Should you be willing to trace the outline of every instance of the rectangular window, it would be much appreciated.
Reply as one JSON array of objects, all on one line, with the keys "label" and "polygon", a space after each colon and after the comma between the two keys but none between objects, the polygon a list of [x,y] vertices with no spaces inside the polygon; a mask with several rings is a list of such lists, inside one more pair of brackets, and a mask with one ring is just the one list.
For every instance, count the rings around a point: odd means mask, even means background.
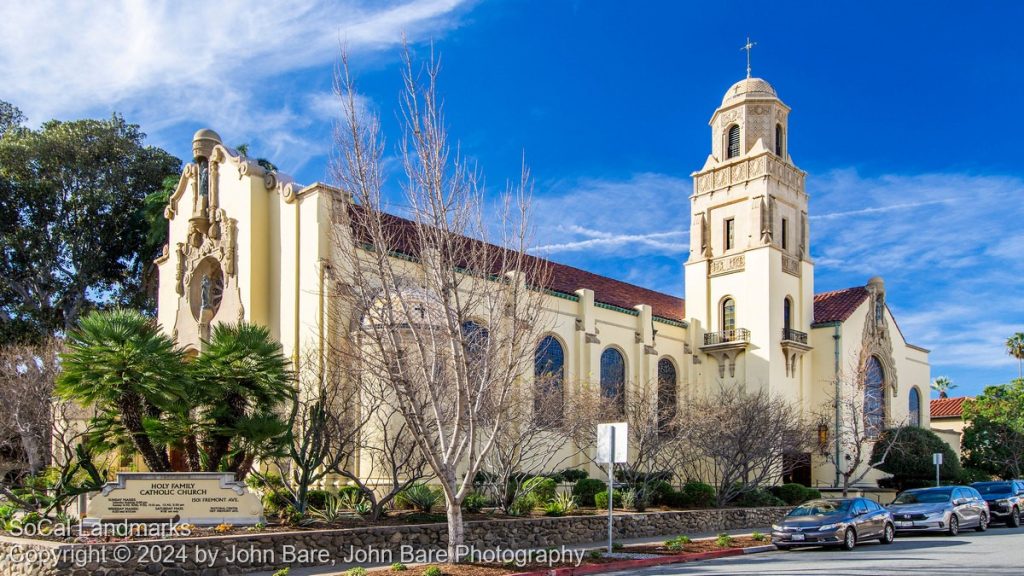
[{"label": "rectangular window", "polygon": [[781,225],[781,246],[783,250],[788,249],[788,221],[786,218],[782,218]]},{"label": "rectangular window", "polygon": [[733,218],[725,219],[724,225],[725,243],[725,250],[730,250],[734,248],[734,244],[735,222]]}]

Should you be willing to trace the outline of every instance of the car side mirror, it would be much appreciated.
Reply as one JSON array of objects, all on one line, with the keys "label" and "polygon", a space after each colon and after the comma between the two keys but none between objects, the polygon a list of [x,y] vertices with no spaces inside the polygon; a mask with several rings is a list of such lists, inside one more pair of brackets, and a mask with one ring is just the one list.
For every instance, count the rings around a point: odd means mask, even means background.
[{"label": "car side mirror", "polygon": [[957,506],[965,504],[968,500],[961,498],[957,498],[959,499],[954,499],[952,503]]}]

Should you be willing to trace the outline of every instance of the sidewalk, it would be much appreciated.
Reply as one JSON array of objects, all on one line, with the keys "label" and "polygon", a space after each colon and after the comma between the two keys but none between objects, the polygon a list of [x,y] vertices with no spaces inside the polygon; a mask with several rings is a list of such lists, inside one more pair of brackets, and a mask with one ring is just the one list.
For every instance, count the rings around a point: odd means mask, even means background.
[{"label": "sidewalk", "polygon": [[[358,565],[356,564],[339,564],[332,566],[328,566],[301,568],[292,568],[288,576],[343,576],[346,570]],[[679,534],[668,534],[663,536],[616,540],[615,542],[628,546],[632,545],[659,544]],[[606,541],[565,546],[573,550],[605,549],[607,545]],[[753,532],[758,531],[767,534],[771,531],[768,526],[754,529],[740,529],[723,531],[733,536],[749,535]],[[717,531],[686,534],[693,539],[712,538],[721,533]],[[357,564],[367,569],[387,566],[388,564],[367,564]],[[251,573],[257,576],[272,576],[272,571]]]}]

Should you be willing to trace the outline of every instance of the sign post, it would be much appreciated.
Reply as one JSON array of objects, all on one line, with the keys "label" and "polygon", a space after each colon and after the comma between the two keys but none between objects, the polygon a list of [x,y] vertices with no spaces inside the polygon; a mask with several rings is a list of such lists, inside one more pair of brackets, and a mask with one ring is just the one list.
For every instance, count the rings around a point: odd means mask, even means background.
[{"label": "sign post", "polygon": [[936,473],[936,487],[940,486],[940,468],[943,461],[943,453],[933,453],[933,464],[935,465]]},{"label": "sign post", "polygon": [[597,434],[597,464],[608,464],[608,485],[607,489],[608,501],[608,553],[612,553],[613,545],[613,508],[614,464],[619,463],[626,463],[628,442],[627,431],[627,423],[619,423],[599,424]]}]

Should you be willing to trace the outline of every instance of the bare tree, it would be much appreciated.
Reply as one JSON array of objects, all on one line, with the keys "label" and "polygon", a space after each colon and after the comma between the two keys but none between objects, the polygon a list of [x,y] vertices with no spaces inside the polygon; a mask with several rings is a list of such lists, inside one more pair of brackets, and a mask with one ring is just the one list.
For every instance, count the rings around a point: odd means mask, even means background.
[{"label": "bare tree", "polygon": [[439,64],[432,56],[421,76],[407,47],[405,52],[404,85],[400,115],[404,132],[399,152],[406,177],[401,189],[406,218],[389,215],[383,195],[382,141],[377,118],[357,110],[356,93],[344,55],[338,81],[345,117],[337,131],[335,173],[343,189],[351,196],[334,202],[334,244],[345,285],[335,295],[351,315],[351,345],[340,346],[337,354],[363,378],[375,379],[388,389],[445,497],[448,521],[448,560],[458,562],[457,549],[465,541],[461,505],[473,487],[472,481],[508,420],[504,412],[514,385],[526,376],[541,327],[543,293],[534,287],[544,285],[545,262],[529,256],[528,175],[524,167],[521,181],[505,193],[496,226],[489,227],[478,175],[449,143],[437,87]]},{"label": "bare tree", "polygon": [[676,420],[680,468],[687,478],[699,478],[713,483],[716,488],[718,505],[722,506],[759,487],[775,483],[785,475],[791,465],[788,455],[804,452],[811,434],[796,407],[781,398],[759,388],[750,393],[738,387],[723,387],[714,393],[694,398]]},{"label": "bare tree", "polygon": [[597,437],[598,424],[623,421],[627,423],[629,443],[629,464],[616,464],[618,476],[636,492],[638,509],[643,509],[651,497],[651,485],[671,473],[676,463],[678,438],[673,420],[660,413],[657,404],[657,395],[653,393],[651,385],[637,386],[625,385],[625,398],[603,396],[599,390],[592,387],[585,387],[571,399],[567,426],[574,445],[593,463],[601,466],[596,460],[595,441]]},{"label": "bare tree", "polygon": [[577,454],[579,450],[571,448],[569,427],[565,425],[563,391],[560,387],[549,387],[536,382],[533,393],[519,385],[511,391],[506,401],[505,424],[495,431],[493,449],[486,455],[482,469],[488,473],[488,488],[498,507],[505,513],[511,513],[517,501],[526,494],[527,480],[544,472],[553,471]]},{"label": "bare tree", "polygon": [[427,462],[413,436],[412,431],[385,385],[378,379],[361,377],[359,411],[365,415],[357,441],[356,456],[336,468],[337,473],[348,479],[361,490],[365,499],[370,505],[370,517],[374,520],[380,519],[397,495],[414,483],[423,479],[426,474]]},{"label": "bare tree", "polygon": [[[831,426],[832,432],[820,447],[827,461],[835,466],[844,498],[848,493],[849,489],[860,482],[874,469],[883,464],[898,440],[902,428],[901,423],[886,422],[884,390],[871,388],[868,383],[872,380],[867,356],[863,356],[852,363],[850,369],[837,375],[826,400],[815,412],[816,421]],[[874,444],[880,439],[887,443],[882,450],[874,450]],[[895,429],[892,434],[880,435],[887,425]],[[874,451],[878,459],[871,460]]]},{"label": "bare tree", "polygon": [[299,513],[306,514],[309,491],[330,475],[345,467],[354,455],[363,428],[369,417],[368,412],[355,410],[360,400],[358,388],[341,366],[321,361],[319,353],[309,352],[303,355],[298,372],[299,383],[291,398],[288,419],[290,431],[282,451],[267,460],[262,468],[254,467],[250,473],[267,483],[266,471],[275,471],[280,475],[289,494],[292,505]]},{"label": "bare tree", "polygon": [[0,403],[4,408],[4,417],[0,419],[0,478],[13,470],[36,474],[50,463],[50,437],[52,426],[52,406],[54,385],[59,369],[58,355],[62,346],[58,340],[52,339],[37,345],[8,345],[0,349]]}]

